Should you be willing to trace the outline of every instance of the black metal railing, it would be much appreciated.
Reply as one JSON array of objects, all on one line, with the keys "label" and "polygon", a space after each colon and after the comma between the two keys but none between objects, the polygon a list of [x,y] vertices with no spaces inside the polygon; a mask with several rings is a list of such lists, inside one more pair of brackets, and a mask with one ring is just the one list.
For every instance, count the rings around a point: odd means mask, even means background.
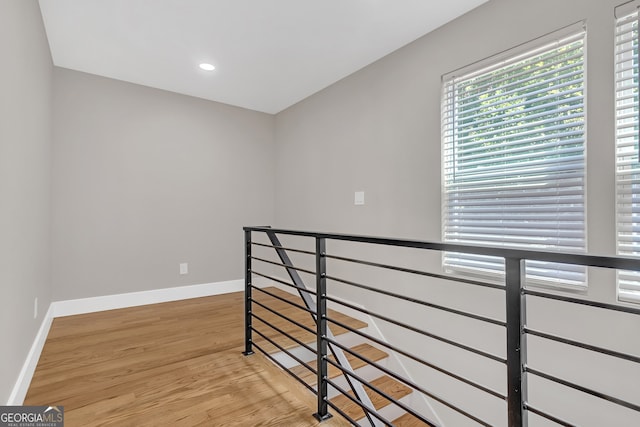
[{"label": "black metal railing", "polygon": [[[443,375],[457,382],[505,403],[505,424],[510,427],[526,426],[528,415],[533,414],[559,425],[570,426],[577,422],[532,404],[528,398],[528,379],[535,377],[610,403],[636,414],[640,425],[640,402],[607,393],[528,365],[527,337],[533,337],[640,365],[640,355],[537,329],[528,324],[526,310],[529,299],[545,300],[607,312],[622,313],[640,320],[640,309],[631,305],[607,303],[526,286],[525,261],[532,260],[618,270],[640,271],[640,260],[628,258],[556,253],[397,239],[276,229],[265,227],[245,227],[245,355],[252,354],[255,347],[318,396],[316,418],[323,420],[330,417],[329,407],[356,425],[362,422],[372,426],[393,425],[394,421],[389,419],[376,408],[370,395],[378,395],[402,412],[432,426],[439,425],[432,414],[426,414],[376,386],[355,371],[348,359],[357,360],[396,380],[430,400],[477,424],[490,427],[495,424],[471,410],[453,402],[437,389],[436,385],[414,380],[400,370],[387,367],[352,350],[332,333],[331,328],[339,328],[389,351],[393,355]],[[441,281],[450,281],[503,293],[504,313],[494,317],[465,310],[344,277],[327,270],[327,261],[365,267]],[[371,261],[327,252],[327,241],[390,248],[409,248],[437,253],[450,252],[485,255],[503,258],[505,263],[504,284],[466,278],[444,272]],[[431,330],[428,324],[414,324],[354,303],[327,292],[327,283],[340,287],[375,293],[392,301],[400,301],[493,327],[504,330],[504,356],[460,341]],[[329,305],[342,308],[392,326],[504,367],[507,385],[501,390],[434,362],[425,357],[339,319],[328,309]],[[254,291],[288,307],[308,314],[313,323],[307,325],[275,310],[259,298]],[[304,305],[255,285],[253,278],[269,281],[298,292]],[[267,344],[313,374],[315,378],[315,387],[266,349]],[[363,416],[357,419],[335,403],[331,394],[344,395],[352,404],[361,408]],[[306,339],[299,338],[258,314],[258,310],[273,316],[309,335]],[[311,248],[287,247],[280,242],[278,236],[309,239],[313,242]],[[305,359],[275,339],[276,334],[315,356],[314,362]],[[330,366],[338,370],[344,377],[349,390],[329,376]],[[276,252],[278,260],[256,255],[254,249]],[[294,263],[287,253],[310,258],[304,262]],[[271,270],[283,268],[291,282]],[[257,242],[256,236],[267,236],[268,242]],[[308,276],[307,283],[315,283],[310,289],[300,275]]]}]

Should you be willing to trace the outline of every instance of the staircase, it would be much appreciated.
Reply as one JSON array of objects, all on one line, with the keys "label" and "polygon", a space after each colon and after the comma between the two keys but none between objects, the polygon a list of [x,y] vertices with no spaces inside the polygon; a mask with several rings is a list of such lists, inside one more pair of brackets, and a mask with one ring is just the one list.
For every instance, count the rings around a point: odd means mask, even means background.
[{"label": "staircase", "polygon": [[[316,345],[316,336],[282,317],[283,316],[314,331],[316,326],[311,314],[283,301],[289,301],[300,306],[305,306],[301,297],[275,287],[269,287],[263,289],[277,297],[271,296],[255,288],[253,294],[254,300],[258,302],[253,304],[254,328],[277,344],[280,348],[262,337],[258,333],[254,333],[253,341],[299,378],[311,387],[316,388],[317,375],[299,363],[279,348],[285,349],[302,361],[307,362],[309,366],[314,367],[316,355],[296,342],[265,324],[260,318],[313,349]],[[412,399],[418,395],[410,388],[360,359],[346,352],[345,353],[355,373],[391,397],[411,407]],[[361,337],[345,329],[332,325],[331,329],[337,340],[358,354],[385,367],[390,356],[384,351],[368,343]],[[427,425],[377,393],[365,386],[366,391],[379,414],[396,426],[423,426]],[[360,425],[370,425],[362,408],[330,385],[329,400]],[[364,333],[368,327],[366,323],[342,313],[330,309],[328,316]],[[350,390],[347,380],[339,369],[329,363],[329,378],[344,390]],[[280,316],[259,305],[261,304],[280,314]],[[352,390],[349,394],[353,396]]]}]

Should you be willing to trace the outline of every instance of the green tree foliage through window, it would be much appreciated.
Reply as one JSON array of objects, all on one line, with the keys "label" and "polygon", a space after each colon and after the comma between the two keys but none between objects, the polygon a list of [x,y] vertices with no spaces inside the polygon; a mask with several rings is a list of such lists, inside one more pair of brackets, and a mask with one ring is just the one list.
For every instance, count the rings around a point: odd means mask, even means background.
[{"label": "green tree foliage through window", "polygon": [[[543,159],[563,155],[558,145],[552,150],[547,149],[550,139],[565,139],[582,134],[584,110],[582,103],[583,95],[583,80],[582,43],[560,48],[561,57],[548,53],[509,67],[506,72],[502,70],[472,79],[456,86],[457,100],[460,104],[458,112],[458,144],[464,145],[464,155],[457,159],[459,170],[472,170],[478,166],[474,161],[479,154],[492,156],[494,162],[483,166],[500,166],[505,161],[528,162],[528,155],[543,151]],[[568,123],[574,124],[572,135],[566,135],[565,126],[549,126],[558,124],[563,125]],[[573,144],[581,149],[581,142]],[[514,147],[520,150],[516,155]]]}]

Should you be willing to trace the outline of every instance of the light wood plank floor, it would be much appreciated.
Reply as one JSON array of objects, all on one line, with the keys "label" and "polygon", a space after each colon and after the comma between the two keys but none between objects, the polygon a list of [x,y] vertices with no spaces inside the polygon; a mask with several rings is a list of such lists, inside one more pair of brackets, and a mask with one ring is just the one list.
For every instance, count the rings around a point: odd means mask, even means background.
[{"label": "light wood plank floor", "polygon": [[[320,424],[311,416],[315,409],[315,396],[273,365],[257,352],[251,357],[242,356],[243,344],[242,293],[221,295],[54,319],[24,405],[61,405],[65,407],[66,426],[225,426],[315,426]],[[348,422],[336,415],[321,426],[348,426]]]}]

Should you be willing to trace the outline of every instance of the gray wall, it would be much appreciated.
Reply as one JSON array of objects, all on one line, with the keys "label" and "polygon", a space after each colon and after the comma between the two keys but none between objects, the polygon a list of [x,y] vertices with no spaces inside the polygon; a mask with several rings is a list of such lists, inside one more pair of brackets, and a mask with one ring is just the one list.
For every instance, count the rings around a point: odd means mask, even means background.
[{"label": "gray wall", "polygon": [[[556,1],[494,0],[295,105],[277,115],[277,135],[276,220],[279,225],[341,231],[359,232],[437,240],[441,238],[440,210],[441,188],[440,96],[442,75],[586,18],[588,26],[588,191],[589,248],[591,252],[615,253],[614,212],[614,150],[613,89],[614,21],[613,8],[620,0],[576,0]],[[353,193],[358,190],[366,191],[366,206],[353,206]]]},{"label": "gray wall", "polygon": [[[63,300],[238,279],[242,278],[242,226],[248,224],[270,224],[274,217],[274,151],[275,118],[269,115],[64,69],[56,68],[54,74],[53,211],[53,300]],[[178,266],[182,262],[189,262],[189,275],[180,276]]]},{"label": "gray wall", "polygon": [[[0,370],[0,402],[6,403],[51,299],[50,273],[50,172],[51,84],[52,63],[37,1],[5,0],[0,2],[0,54],[2,58],[0,69],[0,339],[2,343]],[[34,300],[37,296],[39,303],[39,314],[34,320]]]},{"label": "gray wall", "polygon": [[[276,115],[276,225],[280,227],[441,240],[441,168],[440,101],[442,75],[582,20],[587,20],[587,40],[587,169],[588,252],[615,255],[614,82],[614,7],[623,0],[539,0],[494,0]],[[640,342],[629,338],[637,335],[640,321],[626,316],[615,318],[592,318],[592,312],[536,303],[530,307],[530,323],[550,331],[639,354]],[[609,391],[638,404],[640,369],[579,354],[531,340],[532,357],[540,367],[567,374],[569,379]],[[369,269],[351,269],[334,262],[332,273],[375,286],[405,290],[413,295],[503,318],[504,310],[500,296],[481,294],[463,286],[397,277]],[[336,294],[419,326],[428,323],[442,334],[499,354],[504,353],[503,336],[493,331],[462,327],[460,322],[336,285],[330,286]],[[402,347],[504,392],[504,379],[494,367],[438,344],[402,334],[380,321],[379,326],[388,339]],[[628,411],[614,412],[597,399],[588,399],[536,381],[533,400],[551,406],[559,415],[570,413],[580,425],[631,425],[638,415]],[[504,425],[504,405],[480,395],[406,361],[412,375],[460,405],[496,425]],[[379,251],[367,247],[359,254],[412,267],[440,271],[440,258],[399,251]],[[588,297],[609,302],[616,302],[615,277],[602,271],[590,271]],[[450,427],[470,424],[439,405],[435,407]],[[354,190],[366,192],[366,205],[353,206]],[[330,241],[330,250],[352,254],[354,249]]]}]

